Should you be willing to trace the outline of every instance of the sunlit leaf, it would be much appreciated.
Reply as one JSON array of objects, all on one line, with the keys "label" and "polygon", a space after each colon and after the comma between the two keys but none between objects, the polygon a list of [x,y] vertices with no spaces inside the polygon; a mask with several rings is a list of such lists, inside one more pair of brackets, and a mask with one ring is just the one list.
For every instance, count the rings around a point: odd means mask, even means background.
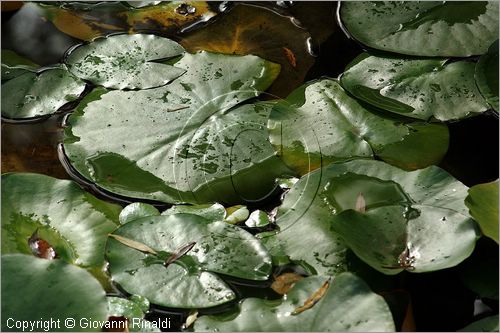
[{"label": "sunlit leaf", "polygon": [[469,209],[472,216],[479,224],[483,233],[494,240],[498,243],[499,241],[499,181],[498,180],[488,183],[475,185],[469,189],[469,196],[466,198],[465,203]]}]

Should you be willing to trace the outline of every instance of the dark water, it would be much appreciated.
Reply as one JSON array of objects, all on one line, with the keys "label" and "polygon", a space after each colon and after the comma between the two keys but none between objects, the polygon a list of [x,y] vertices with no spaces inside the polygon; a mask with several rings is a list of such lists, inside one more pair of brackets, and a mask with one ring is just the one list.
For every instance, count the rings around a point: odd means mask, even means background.
[{"label": "dark water", "polygon": [[[337,77],[354,57],[363,51],[361,47],[345,36],[335,21],[336,2],[296,2],[291,6],[286,2],[252,3],[253,7],[215,2],[210,4],[216,11],[230,7],[215,18],[225,24],[233,24],[244,17],[249,22],[267,19],[250,33],[248,39],[243,47],[244,51],[276,58],[271,60],[287,62],[295,61],[294,71],[279,79],[274,93],[282,97],[305,81],[325,76]],[[417,330],[439,330],[452,331],[462,327],[472,319],[474,307],[474,295],[465,288],[459,277],[460,267],[427,274],[401,274],[396,277],[383,276],[362,263],[357,262],[359,275],[371,276],[368,282],[375,291],[383,295],[391,306],[398,327],[402,326],[406,308],[411,302]],[[117,198],[87,184],[63,167],[58,155],[58,146],[62,138],[62,120],[67,110],[48,118],[28,123],[14,123],[2,121],[1,143],[2,155],[2,172],[36,172],[59,178],[75,178],[89,191],[101,198],[124,205],[128,202],[125,198]],[[497,179],[499,166],[498,118],[491,112],[479,116],[448,124],[450,131],[450,147],[440,166],[468,186]],[[68,48],[82,42],[61,32],[49,21],[43,18],[35,5],[29,4],[16,11],[2,12],[2,48],[12,50],[42,65],[49,65],[60,61]],[[269,283],[250,285],[244,285],[245,281],[228,280],[240,297],[259,296],[269,298],[279,297],[269,287]],[[180,41],[201,38],[203,33],[214,34],[213,30],[220,29],[213,23],[203,23],[195,30],[182,33],[161,31],[160,34]],[[178,330],[189,312],[162,308],[154,308],[146,317],[152,319],[168,316],[172,322],[172,330]],[[295,59],[265,50],[264,46],[270,49],[287,47],[294,50]],[[253,208],[270,209],[279,203],[279,195]],[[200,314],[220,312],[229,308],[232,304],[200,311]],[[230,17],[239,15],[238,20]]]}]

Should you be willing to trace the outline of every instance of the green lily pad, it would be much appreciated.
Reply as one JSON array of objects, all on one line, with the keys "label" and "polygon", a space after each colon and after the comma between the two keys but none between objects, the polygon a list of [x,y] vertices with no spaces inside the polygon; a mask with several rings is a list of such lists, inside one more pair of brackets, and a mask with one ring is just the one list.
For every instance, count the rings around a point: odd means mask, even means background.
[{"label": "green lily pad", "polygon": [[[144,319],[145,312],[149,311],[149,301],[144,297],[137,295],[133,295],[127,299],[119,297],[107,297],[108,303],[108,326],[109,324],[111,329],[113,324],[117,328],[127,328],[129,332],[162,332],[155,324]],[[114,317],[119,320],[110,320],[109,317]],[[117,318],[123,319],[121,321]]]},{"label": "green lily pad", "polygon": [[[50,331],[101,331],[99,327],[89,326],[90,321],[104,322],[107,317],[107,305],[105,293],[98,281],[83,269],[60,260],[47,260],[21,254],[2,255],[2,284],[1,288],[2,294],[2,331],[22,331],[22,327],[18,328],[12,325],[14,321],[28,321],[40,325],[46,322],[60,322],[55,326],[50,327]],[[43,331],[45,326],[37,326],[33,329],[26,328],[23,330]],[[68,326],[67,318],[74,318],[74,327]]]},{"label": "green lily pad", "polygon": [[217,203],[212,205],[208,204],[202,205],[176,205],[164,211],[161,215],[171,215],[180,213],[184,213],[196,215],[200,216],[212,222],[219,221],[223,221],[226,215],[225,207]]},{"label": "green lily pad", "polygon": [[[398,119],[391,119],[367,110],[345,92],[336,80],[323,79],[305,85],[297,89],[284,101],[277,104],[271,113],[268,125],[271,143],[277,149],[280,156],[288,165],[301,174],[308,172],[331,162],[351,159],[355,157],[371,157],[378,152],[393,163],[413,168],[427,162],[426,166],[440,160],[447,150],[448,142],[448,133],[446,127],[432,124],[417,124],[413,126],[405,124]],[[421,144],[417,145],[411,142],[410,135],[412,135],[413,141],[417,141],[425,135],[432,142],[431,149],[423,149]]]},{"label": "green lily pad", "polygon": [[33,254],[28,240],[36,233],[52,246],[58,257],[65,261],[85,267],[102,267],[104,263],[104,248],[108,233],[112,232],[116,228],[121,207],[99,200],[83,190],[74,182],[66,180],[59,180],[45,175],[22,173],[12,173],[2,175],[2,202],[1,206],[2,240],[1,253],[16,253]]},{"label": "green lily pad", "polygon": [[457,331],[462,332],[497,332],[499,329],[499,317],[498,315],[494,315],[492,316],[486,317],[476,321]]},{"label": "green lily pad", "polygon": [[459,119],[486,111],[489,107],[477,88],[474,79],[475,64],[468,61],[448,62],[444,59],[388,58],[363,54],[352,62],[354,63],[344,73],[341,78],[341,83],[344,88],[356,97],[379,108],[409,117],[426,120],[432,117],[442,121]]},{"label": "green lily pad", "polygon": [[[190,214],[175,214],[175,215],[148,217],[127,223],[116,230],[113,234],[144,244],[154,250],[156,254],[144,253],[126,245],[114,238],[109,238],[106,250],[106,256],[109,262],[109,270],[113,279],[127,292],[144,296],[154,304],[177,308],[205,308],[229,302],[236,297],[234,293],[216,273],[245,279],[261,281],[268,278],[271,268],[271,260],[265,248],[249,233],[235,226],[222,222],[211,222],[199,216]],[[172,254],[177,258],[172,261]],[[164,262],[172,262],[166,266]]]},{"label": "green lily pad", "polygon": [[21,56],[14,52],[10,50],[2,49],[1,52],[1,81],[11,79],[27,72],[28,71],[35,71],[39,66],[28,59]]},{"label": "green lily pad", "polygon": [[490,45],[498,38],[498,25],[499,9],[498,2],[475,1],[463,2],[455,2],[427,1],[421,2],[365,1],[355,2],[345,2],[340,6],[339,17],[345,28],[353,38],[371,48],[410,55],[427,56],[462,57],[484,54]]},{"label": "green lily pad", "polygon": [[184,75],[167,86],[154,89],[138,91],[114,91],[101,95],[101,99],[88,104],[82,114],[75,114],[70,117],[64,147],[71,163],[82,175],[108,191],[129,197],[156,200],[171,203],[203,203],[218,202],[229,204],[260,200],[270,194],[276,187],[274,179],[287,170],[268,142],[268,134],[265,127],[272,103],[266,102],[232,108],[239,103],[256,96],[270,85],[278,73],[279,66],[254,56],[231,56],[201,52],[196,54],[186,54],[175,66],[188,70]]},{"label": "green lily pad", "polygon": [[120,224],[124,224],[137,219],[148,216],[157,216],[161,213],[153,206],[149,204],[136,202],[138,203],[133,203],[126,206],[120,213],[119,218]]},{"label": "green lily pad", "polygon": [[480,92],[492,108],[493,107],[498,113],[499,109],[499,75],[498,77],[499,69],[499,46],[498,40],[490,46],[487,53],[481,56],[475,68],[475,79]]},{"label": "green lily pad", "polygon": [[[461,236],[462,244],[456,245],[456,256],[445,259],[448,264],[464,259],[472,251],[477,236],[475,225],[469,217],[467,208],[464,203],[468,188],[438,167],[433,166],[420,170],[408,172],[379,161],[358,159],[348,162],[332,164],[314,171],[304,176],[292,186],[277,211],[276,223],[281,231],[274,234],[266,233],[259,234],[277,264],[289,260],[299,263],[312,273],[326,275],[335,275],[346,270],[346,242],[334,228],[333,222],[343,210],[355,214],[352,210],[359,206],[359,194],[363,192],[364,209],[380,207],[396,201],[402,208],[410,200],[412,205],[429,207],[429,215],[442,215],[435,218],[438,223],[439,231],[449,227],[449,232],[456,232],[456,236]],[[404,240],[398,240],[397,246],[392,243],[385,251],[393,254],[397,253],[396,260],[388,265],[397,266],[397,257],[406,249]],[[342,187],[345,191],[339,199],[339,193],[334,192],[337,204],[325,195],[335,184],[334,180],[341,181]],[[433,252],[426,253],[421,252],[421,260],[433,260]],[[389,190],[374,186],[380,181],[389,183]],[[394,275],[401,267],[383,270]],[[369,177],[369,182],[361,181],[364,177]],[[439,221],[443,216],[450,222]],[[381,229],[380,237],[384,236],[385,229]],[[396,231],[403,228],[396,229],[397,223],[392,228]],[[303,251],[306,243],[309,250]],[[447,247],[445,252],[454,250]],[[399,219],[403,218],[402,211]],[[394,193],[390,197],[387,193]],[[391,186],[399,190],[391,189]],[[379,201],[383,199],[391,201]]]},{"label": "green lily pad", "polygon": [[62,106],[67,103],[76,100],[84,90],[86,86],[84,82],[75,77],[64,68],[50,68],[39,73],[27,72],[8,81],[2,85],[2,100],[1,104],[2,112],[2,116],[10,118],[30,118],[47,115],[54,113]]},{"label": "green lily pad", "polygon": [[115,89],[143,89],[157,87],[164,85],[185,73],[184,69],[159,62],[183,54],[184,48],[172,40],[152,35],[142,34],[129,35],[125,34],[96,39],[92,42],[77,47],[71,51],[65,61],[72,73],[81,79],[88,80],[94,84]]},{"label": "green lily pad", "polygon": [[252,228],[256,228],[263,227],[269,225],[270,221],[269,217],[264,211],[258,210],[254,210],[256,211],[253,211],[245,222],[245,225]]},{"label": "green lily pad", "polygon": [[227,208],[226,211],[227,217],[226,215],[225,222],[226,222],[230,224],[236,224],[244,221],[248,218],[250,213],[247,207],[243,205],[238,205]]},{"label": "green lily pad", "polygon": [[498,205],[499,199],[499,181],[498,180],[488,183],[475,185],[469,189],[469,196],[466,198],[465,203],[469,209],[472,216],[479,224],[484,235],[493,239],[498,245],[499,239],[499,209]]},{"label": "green lily pad", "polygon": [[[325,331],[329,332],[342,331],[394,331],[395,329],[391,313],[388,306],[382,297],[373,293],[361,279],[350,273],[342,273],[332,280],[321,276],[312,276],[298,281],[290,291],[280,300],[271,301],[254,298],[248,298],[242,301],[232,313],[199,317],[194,326],[194,331],[211,331],[234,332],[251,331],[255,332],[264,331],[271,332],[288,331],[316,332]],[[313,306],[299,312],[310,299],[315,299]]]}]

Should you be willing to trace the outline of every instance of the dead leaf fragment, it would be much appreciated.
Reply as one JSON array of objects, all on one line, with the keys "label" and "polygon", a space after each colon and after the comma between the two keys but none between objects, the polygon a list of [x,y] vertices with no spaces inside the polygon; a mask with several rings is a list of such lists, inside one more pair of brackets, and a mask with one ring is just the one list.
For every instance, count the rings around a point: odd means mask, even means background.
[{"label": "dead leaf fragment", "polygon": [[271,285],[271,288],[277,293],[283,295],[287,293],[293,286],[296,282],[304,278],[302,276],[295,273],[284,273],[284,274],[277,276]]},{"label": "dead leaf fragment", "polygon": [[318,302],[321,300],[321,299],[326,293],[329,287],[330,281],[328,280],[324,282],[324,283],[321,287],[306,300],[302,306],[296,308],[292,313],[292,315],[297,315],[301,313],[306,310],[310,309],[312,307]]},{"label": "dead leaf fragment", "polygon": [[133,240],[117,235],[113,234],[109,234],[108,236],[113,238],[120,242],[121,243],[131,248],[135,249],[139,251],[148,253],[156,255],[158,253],[157,252],[148,246],[144,244],[137,241]]},{"label": "dead leaf fragment", "polygon": [[50,260],[57,258],[57,254],[52,246],[45,240],[40,238],[38,232],[37,228],[28,240],[28,244],[33,254],[37,257]]}]

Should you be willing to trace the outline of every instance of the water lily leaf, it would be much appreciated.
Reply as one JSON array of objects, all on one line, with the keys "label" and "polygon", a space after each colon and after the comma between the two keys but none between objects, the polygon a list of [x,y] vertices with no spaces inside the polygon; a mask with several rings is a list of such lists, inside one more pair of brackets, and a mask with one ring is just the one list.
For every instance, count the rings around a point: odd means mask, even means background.
[{"label": "water lily leaf", "polygon": [[212,205],[208,204],[202,205],[175,205],[168,209],[164,211],[161,215],[171,215],[180,213],[184,213],[196,215],[200,216],[208,220],[213,222],[218,221],[223,221],[226,215],[226,209],[221,204],[216,203]]},{"label": "water lily leaf", "polygon": [[108,303],[108,318],[107,325],[110,325],[112,329],[114,324],[116,328],[126,328],[125,331],[132,332],[160,332],[160,330],[156,328],[156,325],[144,319],[144,312],[149,311],[149,301],[144,297],[137,295],[133,295],[128,299],[117,297],[107,297]]},{"label": "water lily leaf", "polygon": [[[271,260],[267,252],[257,239],[247,232],[239,228],[223,222],[212,222],[193,214],[175,214],[175,215],[148,217],[125,224],[116,230],[114,234],[142,243],[156,250],[158,255],[147,254],[126,246],[112,238],[107,241],[106,256],[109,262],[109,270],[114,280],[127,292],[141,295],[148,298],[153,304],[177,308],[205,308],[228,302],[235,298],[235,294],[221,279],[217,273],[253,280],[266,280],[270,274]],[[168,265],[163,265],[180,247],[194,243],[191,249]]]},{"label": "water lily leaf", "polygon": [[190,52],[203,50],[220,53],[244,55],[253,54],[281,65],[281,72],[277,79],[270,88],[268,92],[273,95],[284,97],[302,83],[308,71],[314,62],[314,57],[308,52],[307,44],[311,37],[307,30],[297,26],[291,18],[275,12],[269,9],[253,5],[239,3],[219,17],[216,21],[205,27],[191,32],[181,37],[180,43]]},{"label": "water lily leaf", "polygon": [[[163,34],[171,34],[198,22],[205,22],[217,14],[210,9],[208,2],[200,1],[168,1],[151,6],[131,8],[119,2],[100,2],[93,4],[75,2],[67,3],[63,6],[54,5],[50,3],[38,4],[44,17],[53,23],[56,28],[68,35],[83,40],[90,41],[96,38],[119,32],[130,33],[155,30]],[[176,9],[182,6],[188,6],[195,9],[186,13]],[[135,3],[144,3],[148,1],[140,1]]]},{"label": "water lily leaf", "polygon": [[483,233],[497,242],[499,242],[499,209],[498,205],[499,199],[499,181],[498,180],[488,183],[475,185],[469,189],[469,194],[465,201],[465,203],[469,209],[472,216],[479,224]]},{"label": "water lily leaf", "polygon": [[30,118],[47,115],[54,113],[62,106],[68,102],[76,100],[85,89],[85,83],[74,76],[63,68],[50,68],[39,73],[27,72],[8,81],[2,85],[2,100],[1,104],[2,112],[2,116],[10,118]]},{"label": "water lily leaf", "polygon": [[120,212],[119,219],[120,224],[124,224],[129,222],[143,217],[160,215],[160,212],[153,206],[149,204],[136,202],[138,203],[133,203],[128,205]]},{"label": "water lily leaf", "polygon": [[224,221],[230,224],[236,224],[240,222],[245,221],[249,216],[249,211],[247,207],[243,205],[238,205],[230,207],[225,210],[227,215]]},{"label": "water lily leaf", "polygon": [[248,218],[245,222],[246,227],[256,228],[263,227],[269,225],[270,221],[269,216],[263,211],[259,210],[255,210],[250,214]]},{"label": "water lily leaf", "polygon": [[487,53],[481,56],[475,68],[475,79],[480,92],[492,108],[493,107],[498,113],[499,109],[499,98],[498,94],[499,90],[499,78],[498,74],[499,70],[499,46],[498,40],[490,46]]},{"label": "water lily leaf", "polygon": [[[297,89],[284,101],[277,104],[271,113],[268,125],[271,142],[285,162],[301,175],[331,162],[344,160],[356,157],[369,157],[378,152],[393,163],[405,166],[410,169],[419,166],[426,166],[440,160],[447,150],[448,142],[448,133],[446,127],[430,124],[404,124],[398,119],[391,119],[367,110],[345,92],[336,80],[324,79],[304,85]],[[421,139],[423,135],[430,136],[431,149],[422,149],[422,144],[415,144],[416,140]],[[420,134],[415,128],[424,131]],[[423,155],[428,157],[422,160]]]},{"label": "water lily leaf", "polygon": [[32,254],[28,240],[36,231],[39,237],[50,244],[59,258],[65,261],[86,267],[93,267],[100,268],[104,263],[104,246],[108,234],[116,228],[119,212],[121,207],[101,201],[81,189],[76,183],[66,180],[59,180],[44,175],[23,173],[12,173],[2,175],[2,253],[17,253]]},{"label": "water lily leaf", "polygon": [[261,200],[274,191],[276,185],[273,179],[287,171],[269,143],[265,125],[272,105],[268,102],[231,108],[245,100],[256,96],[270,85],[278,73],[278,66],[254,56],[230,56],[202,52],[195,54],[187,54],[174,66],[188,70],[185,74],[167,86],[154,89],[138,91],[113,91],[102,95],[100,100],[89,103],[82,114],[75,114],[70,117],[64,148],[72,165],[80,174],[108,191],[130,197],[156,200],[171,203],[202,203],[219,202],[227,204]]},{"label": "water lily leaf", "polygon": [[485,1],[455,2],[426,1],[422,2],[362,1],[364,2],[344,2],[340,7],[340,19],[350,35],[363,44],[376,49],[411,55],[428,56],[463,57],[484,54],[491,43],[498,39],[498,3]]},{"label": "water lily leaf", "polygon": [[26,58],[21,56],[11,50],[1,49],[1,80],[8,80],[25,73],[27,71],[32,71],[36,70],[39,66],[30,60]]},{"label": "water lily leaf", "polygon": [[409,117],[426,120],[432,117],[443,121],[461,118],[486,111],[489,107],[480,93],[473,79],[475,67],[474,63],[467,61],[458,61],[449,63],[445,60],[439,59],[389,58],[364,54],[356,60],[354,65],[348,68],[341,78],[341,83],[344,88],[356,97],[379,108]]},{"label": "water lily leaf", "polygon": [[494,315],[492,316],[486,317],[476,321],[457,331],[462,332],[495,332],[499,330],[499,317],[498,315]]},{"label": "water lily leaf", "polygon": [[180,45],[169,39],[147,34],[137,34],[133,35],[117,35],[99,39],[87,44],[83,44],[75,48],[70,52],[65,61],[72,73],[82,79],[88,80],[94,84],[116,89],[143,89],[161,86],[166,84],[184,73],[184,69],[158,62],[158,61],[175,57],[183,54],[184,50]]},{"label": "water lily leaf", "polygon": [[[429,206],[431,214],[444,213],[439,217],[454,218],[449,222],[438,221],[446,226],[448,222],[452,231],[452,226],[462,223],[463,244],[457,245],[457,253],[461,248],[464,256],[473,249],[476,237],[474,223],[468,216],[468,211],[463,202],[467,194],[467,187],[439,168],[434,166],[419,170],[407,172],[379,161],[361,159],[342,163],[336,163],[316,170],[302,177],[287,193],[282,204],[277,210],[276,221],[280,231],[274,234],[264,233],[259,235],[272,255],[275,262],[280,263],[290,260],[301,264],[311,272],[326,275],[335,275],[347,269],[346,248],[344,240],[332,228],[332,220],[345,209],[354,212],[359,194],[363,193],[366,210],[395,202],[403,204],[410,200],[413,205]],[[325,187],[331,182],[338,185],[339,191],[343,189],[345,193],[335,195],[336,203],[332,204],[325,201]],[[390,181],[392,186],[402,191],[373,187],[380,181]],[[369,186],[363,181],[359,182],[358,176],[344,177],[346,173],[379,179],[368,182]],[[405,240],[401,240],[402,247],[394,250],[397,258],[404,250]],[[308,244],[308,251],[303,250],[304,244]],[[396,269],[388,269],[389,273],[395,273]],[[379,201],[391,197],[391,201]],[[387,193],[393,193],[393,196],[389,197]],[[391,265],[397,265],[397,259]]]},{"label": "water lily leaf", "polygon": [[[350,273],[342,273],[330,282],[326,290],[321,288],[328,282],[328,278],[317,276],[308,277],[298,281],[282,300],[268,301],[256,298],[248,298],[242,301],[234,313],[199,317],[194,326],[195,331],[230,331],[234,332],[249,331],[257,332],[262,331],[274,332],[281,331],[300,331],[304,332],[315,331],[394,331],[395,329],[391,313],[382,297],[373,293],[361,279]],[[318,291],[322,291],[321,297],[309,308],[297,314],[293,314],[294,309],[301,306],[313,296],[318,295]],[[348,313],[344,311],[347,307],[349,309]]]},{"label": "water lily leaf", "polygon": [[[22,331],[22,327],[17,329],[7,320],[14,317],[16,321],[27,321],[32,322],[35,318],[40,321],[39,325],[46,321],[60,321],[59,327],[52,326],[51,331],[101,331],[99,327],[86,326],[85,322],[92,321],[104,322],[107,317],[107,305],[105,293],[98,281],[83,269],[60,260],[47,260],[21,254],[3,254],[2,259],[2,279],[1,288],[3,300],[2,305],[2,331]],[[63,322],[68,318],[74,318],[75,327],[71,327]],[[33,330],[43,330],[43,326],[38,326]]]},{"label": "water lily leaf", "polygon": [[[415,196],[406,191],[405,185],[415,178],[413,174],[398,170],[378,162],[380,170],[377,174],[384,174],[384,178],[378,178],[369,165],[365,165],[365,172],[361,172],[362,168],[330,178],[321,195],[336,215],[332,219],[332,229],[340,235],[355,254],[372,267],[385,274],[395,274],[405,270],[420,272],[433,271],[454,266],[461,262],[472,253],[478,234],[475,224],[468,214],[463,214],[463,208],[456,210],[449,206],[449,200],[444,193],[442,198],[435,196],[433,201],[420,204]],[[430,191],[436,190],[444,185],[443,180],[448,184],[444,190],[453,192],[464,191],[464,186],[443,171],[438,169],[431,172],[430,167],[421,171],[425,175],[421,181],[429,182],[434,179],[441,183],[432,189],[425,186],[420,190],[420,195],[428,196]],[[357,198],[362,193],[365,203],[365,211],[355,211]],[[394,180],[398,179],[399,184]]]}]

